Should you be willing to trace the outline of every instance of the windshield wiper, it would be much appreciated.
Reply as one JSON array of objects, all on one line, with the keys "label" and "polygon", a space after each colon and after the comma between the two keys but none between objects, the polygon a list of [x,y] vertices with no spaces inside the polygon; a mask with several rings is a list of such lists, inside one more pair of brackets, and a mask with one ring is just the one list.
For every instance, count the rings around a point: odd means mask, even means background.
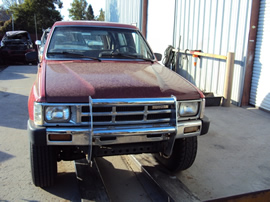
[{"label": "windshield wiper", "polygon": [[148,58],[138,57],[136,58],[138,59],[142,59],[140,60],[148,61],[152,63],[154,63],[154,61]]},{"label": "windshield wiper", "polygon": [[139,57],[135,55],[130,55],[118,53],[120,54],[120,56],[128,58],[136,59],[140,59],[146,61],[150,61],[148,62],[154,63],[154,61],[150,59],[142,57]]},{"label": "windshield wiper", "polygon": [[146,61],[150,61],[148,62],[154,63],[154,61],[150,59],[141,57],[136,56],[138,55],[125,54],[117,52],[112,52],[104,54],[107,56],[107,55],[112,56],[117,56],[125,58],[136,59],[140,59]]},{"label": "windshield wiper", "polygon": [[64,51],[60,52],[47,52],[48,55],[62,55],[69,56],[73,56],[81,58],[88,58],[93,60],[97,60],[97,61],[101,62],[101,59],[94,57],[88,56],[81,54],[75,53]]}]

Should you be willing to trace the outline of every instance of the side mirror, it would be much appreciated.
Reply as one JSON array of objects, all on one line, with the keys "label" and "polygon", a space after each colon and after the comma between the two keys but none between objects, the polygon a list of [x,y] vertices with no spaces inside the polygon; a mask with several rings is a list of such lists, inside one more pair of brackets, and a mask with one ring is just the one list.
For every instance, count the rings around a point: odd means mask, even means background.
[{"label": "side mirror", "polygon": [[39,46],[41,45],[41,41],[40,40],[36,40],[35,43],[38,47]]},{"label": "side mirror", "polygon": [[34,62],[38,61],[38,55],[36,51],[32,52],[29,52],[25,54],[25,58],[27,62]]},{"label": "side mirror", "polygon": [[154,53],[155,56],[158,61],[161,61],[162,57],[162,54],[158,53]]}]

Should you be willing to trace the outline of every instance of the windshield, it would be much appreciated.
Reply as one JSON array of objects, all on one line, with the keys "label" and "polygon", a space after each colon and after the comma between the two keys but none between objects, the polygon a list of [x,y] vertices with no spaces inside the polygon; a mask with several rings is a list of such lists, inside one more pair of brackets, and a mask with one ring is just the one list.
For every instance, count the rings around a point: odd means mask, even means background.
[{"label": "windshield", "polygon": [[95,58],[106,59],[110,58],[113,59],[133,59],[154,60],[155,58],[152,53],[150,49],[143,38],[139,32],[135,30],[110,28],[82,27],[56,27],[53,32],[47,52],[47,58],[56,59],[71,58],[75,58],[82,59],[85,55],[85,59],[91,59]]}]

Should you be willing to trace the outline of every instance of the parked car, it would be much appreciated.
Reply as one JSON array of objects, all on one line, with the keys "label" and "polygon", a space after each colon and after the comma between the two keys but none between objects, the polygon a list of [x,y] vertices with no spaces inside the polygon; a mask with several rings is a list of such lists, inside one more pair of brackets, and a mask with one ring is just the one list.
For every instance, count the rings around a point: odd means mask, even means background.
[{"label": "parked car", "polygon": [[1,56],[5,63],[16,62],[26,62],[25,59],[25,54],[29,52],[34,52],[35,50],[32,43],[30,35],[27,31],[7,31],[1,41]]},{"label": "parked car", "polygon": [[[130,154],[151,153],[157,158],[158,162],[171,171],[180,171],[189,168],[194,162],[197,151],[197,136],[207,134],[210,122],[204,115],[205,99],[202,92],[179,75],[158,63],[161,58],[161,54],[154,54],[138,29],[134,26],[114,23],[79,21],[70,21],[66,22],[56,22],[53,26],[47,40],[38,70],[37,78],[30,93],[28,105],[29,114],[28,129],[30,140],[30,156],[32,176],[34,184],[41,187],[51,186],[54,182],[57,174],[57,161],[87,158],[89,162],[95,157]],[[92,45],[91,40],[99,41]]]},{"label": "parked car", "polygon": [[42,57],[45,44],[47,40],[47,37],[50,31],[50,28],[46,28],[48,29],[43,30],[43,34],[42,35],[41,40],[36,40],[35,43],[37,45],[38,53],[38,59],[40,63]]}]

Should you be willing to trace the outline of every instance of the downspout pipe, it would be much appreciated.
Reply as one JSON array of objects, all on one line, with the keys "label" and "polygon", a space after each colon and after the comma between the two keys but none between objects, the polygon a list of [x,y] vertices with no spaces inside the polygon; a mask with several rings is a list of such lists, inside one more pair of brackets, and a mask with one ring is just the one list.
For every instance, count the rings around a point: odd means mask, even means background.
[{"label": "downspout pipe", "polygon": [[148,0],[142,0],[142,33],[145,38],[147,37],[147,25],[148,9]]},{"label": "downspout pipe", "polygon": [[243,92],[241,102],[241,106],[245,106],[249,105],[250,93],[251,89],[251,85],[253,70],[253,66],[255,55],[256,39],[257,35],[259,15],[260,5],[260,0],[253,0],[252,2],[251,13],[249,34],[248,43],[247,57],[246,61],[245,74]]}]

